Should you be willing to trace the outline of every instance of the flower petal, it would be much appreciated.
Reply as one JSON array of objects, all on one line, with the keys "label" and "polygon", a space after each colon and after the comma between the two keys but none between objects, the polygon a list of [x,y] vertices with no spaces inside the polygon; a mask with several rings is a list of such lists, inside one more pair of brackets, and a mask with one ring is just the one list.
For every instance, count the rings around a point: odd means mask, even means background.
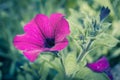
[{"label": "flower petal", "polygon": [[22,34],[24,35],[19,35],[15,36],[14,40],[13,41],[14,46],[18,49],[23,50],[28,50],[39,49],[43,47],[44,47],[44,45],[43,41],[40,41],[33,37],[27,34]]},{"label": "flower petal", "polygon": [[42,50],[34,50],[30,51],[25,51],[24,54],[26,58],[32,62],[34,62],[37,58],[39,55],[41,51]]},{"label": "flower petal", "polygon": [[30,34],[32,38],[33,37],[41,41],[42,40],[44,39],[44,36],[39,28],[39,26],[35,23],[35,19],[33,19],[25,25],[24,28],[25,33],[29,34],[29,36]]},{"label": "flower petal", "polygon": [[59,13],[53,13],[55,14],[51,14],[50,19],[50,23],[54,30],[54,34],[53,32],[55,39],[56,43],[57,42],[61,41],[70,33],[69,26],[68,22],[64,19],[63,15]]},{"label": "flower petal", "polygon": [[88,67],[92,70],[96,72],[102,72],[109,68],[109,63],[107,59],[105,58],[107,57],[103,57],[97,61],[92,63],[88,63],[87,66]]},{"label": "flower petal", "polygon": [[36,24],[38,27],[40,31],[45,38],[53,38],[53,34],[52,33],[53,29],[50,25],[50,24],[49,20],[47,16],[43,14],[38,14],[37,16],[36,14],[35,20]]},{"label": "flower petal", "polygon": [[[24,55],[31,61],[33,62],[38,56],[40,52],[47,51],[58,51],[64,48],[68,45],[68,39],[67,41],[66,37],[70,32],[68,22],[64,19],[62,14],[56,13],[57,14],[52,14],[50,18],[50,19],[45,15],[44,14],[40,14],[36,15],[34,19],[33,19],[24,26],[24,28],[25,34],[15,36],[14,40],[13,41],[14,46],[18,49],[23,51]],[[54,40],[55,45],[51,48],[45,47],[45,41],[48,40],[46,41],[50,42],[49,39],[54,39],[55,41]],[[51,46],[51,43],[50,44]]]},{"label": "flower petal", "polygon": [[101,21],[106,17],[109,15],[110,11],[111,10],[107,7],[108,8],[102,7],[100,14],[100,21]]},{"label": "flower petal", "polygon": [[68,44],[68,40],[65,38],[63,41],[59,42],[56,43],[54,47],[49,50],[51,51],[59,51],[66,47]]}]

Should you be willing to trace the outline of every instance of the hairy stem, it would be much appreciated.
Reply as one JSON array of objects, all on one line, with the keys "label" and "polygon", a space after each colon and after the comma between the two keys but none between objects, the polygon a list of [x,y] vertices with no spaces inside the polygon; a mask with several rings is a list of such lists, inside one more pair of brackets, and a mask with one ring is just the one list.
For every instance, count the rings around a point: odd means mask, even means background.
[{"label": "hairy stem", "polygon": [[[87,52],[89,49],[91,45],[94,40],[92,39],[90,39],[86,47],[84,47],[86,48],[82,47],[82,52],[78,55],[77,60],[77,64],[80,60],[81,62],[85,57],[87,53]],[[76,74],[78,72],[76,71],[71,75],[71,79],[69,80],[72,80]]]},{"label": "hairy stem", "polygon": [[78,55],[77,60],[77,62],[81,61],[85,58],[86,54],[89,49],[91,45],[94,40],[92,39],[90,39],[86,47],[84,48],[83,48],[82,52]]}]

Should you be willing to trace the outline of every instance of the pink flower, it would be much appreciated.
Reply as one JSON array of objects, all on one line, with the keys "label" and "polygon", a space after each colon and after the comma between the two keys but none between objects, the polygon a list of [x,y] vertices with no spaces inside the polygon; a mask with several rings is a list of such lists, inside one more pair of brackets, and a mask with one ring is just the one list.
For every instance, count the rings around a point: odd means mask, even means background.
[{"label": "pink flower", "polygon": [[87,66],[89,68],[93,71],[95,72],[102,73],[103,72],[108,75],[109,79],[112,80],[113,80],[112,74],[111,74],[110,70],[110,66],[108,60],[107,61],[106,57],[103,57],[101,58],[97,61],[92,63],[88,63]]},{"label": "pink flower", "polygon": [[102,72],[106,69],[109,68],[109,63],[106,58],[107,57],[103,57],[97,61],[92,63],[88,63],[87,66],[91,68],[93,71],[98,72]]},{"label": "pink flower", "polygon": [[24,34],[15,36],[14,40],[13,41],[14,46],[18,49],[23,51],[24,55],[32,62],[36,60],[36,59],[39,55],[41,52],[52,51],[50,52],[59,51],[63,49],[68,45],[68,41],[66,37],[68,36],[70,32],[69,27],[69,25],[67,21],[65,20],[63,15],[59,13],[55,13],[50,15],[50,17],[49,19],[46,15],[42,14],[38,14],[29,22],[24,26],[24,30],[25,32]]}]

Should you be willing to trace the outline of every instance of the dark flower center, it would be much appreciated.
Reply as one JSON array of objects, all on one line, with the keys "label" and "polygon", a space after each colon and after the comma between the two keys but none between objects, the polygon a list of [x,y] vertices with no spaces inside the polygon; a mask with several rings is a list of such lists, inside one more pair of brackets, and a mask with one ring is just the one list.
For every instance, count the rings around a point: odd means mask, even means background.
[{"label": "dark flower center", "polygon": [[45,42],[45,46],[46,48],[50,48],[54,46],[55,44],[55,39],[53,38],[46,38]]}]

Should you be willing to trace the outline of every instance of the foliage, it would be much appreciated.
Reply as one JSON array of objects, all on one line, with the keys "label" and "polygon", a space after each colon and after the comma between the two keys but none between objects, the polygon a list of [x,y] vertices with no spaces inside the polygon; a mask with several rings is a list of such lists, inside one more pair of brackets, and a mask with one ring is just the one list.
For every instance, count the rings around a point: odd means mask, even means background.
[{"label": "foliage", "polygon": [[[120,31],[119,33],[120,25],[120,14],[119,16],[120,10],[119,6],[120,1],[118,0],[106,0],[103,4],[103,0],[73,0],[20,0],[22,1],[15,0],[0,0],[0,80],[65,80],[69,80],[72,76],[73,80],[104,80],[108,80],[107,76],[105,74],[95,73],[85,66],[87,62],[87,61],[91,62],[97,59],[103,55],[106,55],[110,62],[112,68],[113,67],[120,61],[120,48],[119,50],[120,42],[119,44],[120,36]],[[56,57],[51,53],[44,53],[40,54],[40,55],[36,62],[32,63],[27,60],[20,51],[17,51],[14,47],[12,41],[13,43],[13,38],[16,34],[20,34],[23,33],[23,26],[32,18],[37,14],[39,13],[43,13],[49,15],[55,12],[60,12],[66,14],[66,17],[70,25],[71,31],[71,35],[68,37],[69,41],[69,46],[64,50],[59,53],[62,55],[63,60],[65,72],[64,71],[60,61],[58,57]],[[76,64],[76,58],[82,50],[81,44],[84,46],[85,43],[85,46],[90,39],[95,39],[95,41],[92,45],[87,54],[85,58],[85,60],[80,62],[82,63]],[[109,9],[110,7],[111,12],[109,16],[105,19],[103,23],[100,24],[99,18],[100,10],[102,6],[108,6]],[[101,30],[95,31],[97,36],[93,36],[93,32],[92,28],[90,28],[93,23],[95,23],[101,26]],[[73,73],[74,71],[75,76],[74,78]]]}]

